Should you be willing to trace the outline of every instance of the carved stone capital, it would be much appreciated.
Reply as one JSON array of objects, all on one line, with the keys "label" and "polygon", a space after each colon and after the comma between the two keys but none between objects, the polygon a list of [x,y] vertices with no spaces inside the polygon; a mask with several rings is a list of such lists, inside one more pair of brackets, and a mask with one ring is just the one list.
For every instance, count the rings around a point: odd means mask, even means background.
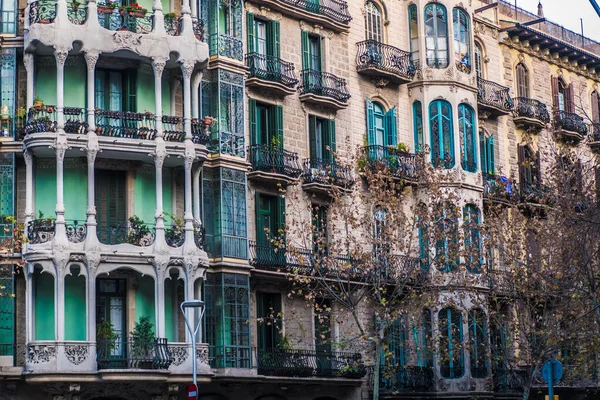
[{"label": "carved stone capital", "polygon": [[166,65],[166,61],[161,59],[154,59],[152,62],[153,72],[154,70],[154,75],[157,77],[162,77],[163,72]]},{"label": "carved stone capital", "polygon": [[98,148],[89,146],[86,148],[87,160],[88,164],[94,164],[95,162],[96,157],[99,150]]},{"label": "carved stone capital", "polygon": [[32,154],[28,149],[24,149],[23,154],[26,166],[32,166],[33,159],[33,155]]},{"label": "carved stone capital", "polygon": [[187,62],[189,61],[182,60],[181,67],[182,72],[185,79],[191,79],[191,76],[194,68],[194,64],[191,62]]},{"label": "carved stone capital", "polygon": [[94,69],[99,57],[99,55],[95,53],[86,53],[84,56],[87,66],[88,70],[94,70]]},{"label": "carved stone capital", "polygon": [[54,146],[53,146],[56,152],[57,160],[57,162],[61,162],[65,159],[64,158],[66,152],[69,148],[68,144],[65,138],[63,138],[57,137]]},{"label": "carved stone capital", "polygon": [[54,53],[54,54],[56,61],[57,67],[64,67],[68,54],[68,52],[63,50],[56,50]]},{"label": "carved stone capital", "polygon": [[26,53],[23,55],[23,59],[24,65],[25,67],[28,72],[34,72],[34,55],[31,53]]}]

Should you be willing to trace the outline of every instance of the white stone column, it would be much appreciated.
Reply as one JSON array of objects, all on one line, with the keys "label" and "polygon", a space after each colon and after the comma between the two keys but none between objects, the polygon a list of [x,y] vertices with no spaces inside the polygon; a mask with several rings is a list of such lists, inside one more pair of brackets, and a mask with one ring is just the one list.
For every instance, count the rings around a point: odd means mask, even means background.
[{"label": "white stone column", "polygon": [[196,163],[193,168],[192,184],[193,188],[193,209],[194,223],[201,226],[201,215],[200,192],[200,180],[202,168],[202,164]]},{"label": "white stone column", "polygon": [[185,61],[181,63],[181,68],[183,76],[183,116],[185,136],[186,140],[188,139],[192,140],[191,125],[191,76],[194,68],[194,64],[190,62]]},{"label": "white stone column", "polygon": [[164,24],[164,17],[163,12],[162,5],[160,0],[154,0],[152,10],[153,8],[153,33],[160,35],[166,35],[166,32]]},{"label": "white stone column", "polygon": [[155,59],[152,63],[154,74],[154,87],[155,105],[155,109],[156,137],[163,137],[163,132],[162,117],[163,113],[162,108],[162,75],[166,64],[166,60]]},{"label": "white stone column", "polygon": [[66,272],[64,269],[64,265],[55,264],[56,275],[55,276],[55,337],[57,341],[64,341],[65,336],[64,333],[65,310],[64,306],[65,302],[65,280]]},{"label": "white stone column", "polygon": [[[86,279],[87,283],[87,329],[88,335],[87,340],[91,342],[96,342],[96,279],[95,272],[99,263],[87,259],[87,275]],[[95,355],[95,352],[91,353]]]},{"label": "white stone column", "polygon": [[155,261],[156,271],[155,293],[156,321],[156,331],[157,337],[162,338],[166,338],[166,332],[165,328],[166,324],[165,317],[165,307],[164,284],[165,277],[164,277],[162,272],[167,265],[168,265],[168,261],[162,265],[160,261]]},{"label": "white stone column", "polygon": [[33,156],[31,152],[27,149],[23,151],[26,168],[26,188],[25,211],[25,223],[29,222],[30,220],[34,219],[33,206]]},{"label": "white stone column", "polygon": [[192,167],[195,157],[194,147],[190,140],[186,139],[186,148],[184,158],[184,219],[185,241],[185,247],[191,247],[195,248],[193,220],[192,199]]},{"label": "white stone column", "polygon": [[58,243],[63,238],[66,243],[66,234],[64,212],[65,214],[64,199],[64,158],[68,146],[64,137],[58,137],[55,145],[56,157],[56,204],[55,239]]},{"label": "white stone column", "polygon": [[155,222],[156,235],[155,239],[157,245],[164,243],[165,239],[164,228],[165,230],[164,221],[163,196],[163,173],[162,175],[163,164],[166,157],[166,151],[164,147],[164,142],[162,146],[158,147],[154,155],[155,165],[155,193],[156,199]]},{"label": "white stone column", "polygon": [[87,0],[87,15],[86,24],[89,29],[90,25],[95,25],[99,26],[99,23],[97,9],[97,4],[96,0]]},{"label": "white stone column", "polygon": [[[23,56],[24,65],[27,73],[27,86],[26,105],[26,109],[29,110],[33,106],[34,98],[34,88],[35,82],[34,78],[35,76],[34,71],[35,73],[34,66],[34,55],[31,53],[25,53]],[[28,21],[28,17],[26,17],[25,20]]]},{"label": "white stone column", "polygon": [[86,223],[87,227],[86,239],[92,238],[96,238],[96,231],[97,223],[96,218],[95,195],[95,160],[99,149],[89,146],[86,150],[87,154],[87,207],[86,211],[87,219]]},{"label": "white stone column", "polygon": [[26,298],[25,302],[26,324],[26,343],[31,343],[34,339],[34,320],[33,297],[33,266],[27,263],[23,269],[25,274],[26,288],[25,296]]},{"label": "white stone column", "polygon": [[[95,66],[98,60],[98,54],[90,53],[86,53],[85,58],[87,66],[87,94],[86,92],[88,108],[87,106],[88,135],[88,136],[95,135],[96,128],[95,123]],[[89,2],[88,5],[89,8]]]},{"label": "white stone column", "polygon": [[[64,129],[64,68],[68,53],[64,50],[56,50],[54,53],[56,61],[56,75],[57,89],[56,95],[57,123],[57,127],[59,132]],[[57,2],[63,1],[65,0],[58,0]]]},{"label": "white stone column", "polygon": [[200,71],[194,75],[192,80],[191,105],[191,114],[192,118],[199,118],[199,90],[203,75],[204,74]]}]

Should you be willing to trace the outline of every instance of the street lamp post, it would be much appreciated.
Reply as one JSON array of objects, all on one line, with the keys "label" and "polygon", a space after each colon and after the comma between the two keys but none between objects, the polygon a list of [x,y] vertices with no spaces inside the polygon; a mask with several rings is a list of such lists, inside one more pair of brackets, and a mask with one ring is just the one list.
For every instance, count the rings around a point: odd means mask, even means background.
[{"label": "street lamp post", "polygon": [[[205,309],[205,303],[200,300],[189,300],[181,303],[180,308],[183,314],[184,319],[188,330],[191,336],[192,346],[192,367],[193,383],[197,388],[197,375],[196,354],[196,334],[198,333],[202,320]],[[193,330],[192,326],[186,314],[186,308],[200,309],[200,315],[197,324]]]}]

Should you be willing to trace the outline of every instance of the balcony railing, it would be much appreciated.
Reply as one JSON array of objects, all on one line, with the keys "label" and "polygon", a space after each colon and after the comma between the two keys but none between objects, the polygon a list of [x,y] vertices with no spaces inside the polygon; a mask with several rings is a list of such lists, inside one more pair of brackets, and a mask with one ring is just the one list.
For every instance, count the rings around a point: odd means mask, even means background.
[{"label": "balcony railing", "polygon": [[349,188],[353,186],[355,182],[352,172],[352,169],[347,166],[343,166],[334,161],[329,160],[313,159],[312,158],[303,160],[304,173],[303,171],[303,181],[305,184],[316,183],[324,185],[330,185],[332,184],[340,187]]},{"label": "balcony railing", "polygon": [[54,219],[37,219],[28,222],[27,227],[27,239],[30,244],[39,244],[48,242],[53,240],[55,233],[55,223]]},{"label": "balcony railing", "polygon": [[518,193],[517,195],[518,187],[516,182],[511,182],[510,178],[493,175],[484,174],[483,178],[484,188],[484,197],[501,202],[514,203],[518,198]]},{"label": "balcony railing", "polygon": [[[125,11],[119,11],[117,8],[103,12],[99,7],[98,12],[98,18],[100,26],[111,31],[127,31],[140,34],[152,33],[152,15],[137,16]],[[100,3],[99,6],[103,6]]]},{"label": "balcony railing", "polygon": [[515,118],[521,117],[522,118],[526,118],[536,120],[544,124],[550,122],[550,115],[547,109],[546,104],[541,102],[541,101],[524,97],[518,97],[514,99],[514,106],[513,113]]},{"label": "balcony railing", "polygon": [[276,272],[289,272],[308,273],[313,267],[315,263],[313,252],[307,249],[295,249],[290,254],[284,249],[275,249],[273,245],[269,243],[259,243],[250,241],[250,264],[256,268]]},{"label": "balcony railing", "polygon": [[568,112],[564,111],[554,111],[554,120],[558,128],[562,130],[576,133],[581,136],[585,136],[588,132],[588,128],[584,120],[584,118],[575,113]]},{"label": "balcony railing", "polygon": [[98,136],[103,136],[123,138],[142,139],[150,140],[154,139],[156,132],[155,123],[156,123],[154,115],[150,113],[143,113],[105,110],[96,109],[95,114],[96,132]]},{"label": "balcony railing", "polygon": [[352,19],[348,11],[348,6],[346,1],[338,0],[282,0],[282,2],[293,7],[303,11],[307,11],[314,14],[324,15],[342,24],[348,24]]},{"label": "balcony railing", "polygon": [[76,25],[82,25],[86,22],[87,16],[87,7],[85,4],[81,4],[74,2],[67,5],[67,15],[70,22]]},{"label": "balcony railing", "polygon": [[302,84],[299,88],[301,94],[311,94],[328,97],[332,98],[341,102],[347,102],[351,96],[349,92],[348,92],[346,80],[329,73],[310,69],[302,70]]},{"label": "balcony railing", "polygon": [[57,127],[56,116],[57,115],[55,106],[50,105],[46,106],[38,107],[33,107],[28,111],[27,120],[25,127],[25,134],[28,135],[33,133],[56,132]]},{"label": "balcony railing", "polygon": [[325,352],[310,350],[282,349],[274,348],[276,349],[260,349],[256,350],[258,373],[260,375],[287,377],[306,377],[359,379],[366,375],[366,368],[364,364],[360,353],[340,352],[335,351]]},{"label": "balcony railing", "polygon": [[107,369],[135,369],[158,370],[167,370],[173,361],[167,342],[167,338],[157,338],[151,341],[133,337],[120,337],[113,341],[101,340],[98,342],[97,355],[97,364],[98,370]]},{"label": "balcony railing", "polygon": [[[406,366],[381,366],[379,373],[379,388],[380,392],[394,392],[419,391],[419,392],[432,390],[434,386],[434,376],[432,367]],[[368,387],[372,392],[374,385],[374,366],[368,366]]]},{"label": "balcony railing", "polygon": [[250,162],[252,165],[252,171],[260,171],[285,175],[295,179],[299,177],[302,171],[298,158],[298,154],[282,149],[272,147],[268,145],[251,145],[249,151]]},{"label": "balcony railing", "polygon": [[249,70],[249,78],[256,78],[273,82],[280,83],[289,88],[293,88],[299,82],[296,76],[294,64],[289,62],[284,61],[276,57],[255,53],[251,53],[246,56],[246,60]]},{"label": "balcony railing", "polygon": [[87,234],[87,226],[85,222],[81,223],[81,221],[74,220],[72,221],[66,221],[66,234],[69,242],[75,243],[79,243],[85,241]]},{"label": "balcony railing", "polygon": [[393,147],[377,145],[371,145],[363,147],[364,155],[364,166],[359,165],[359,168],[367,167],[372,168],[388,167],[391,173],[395,176],[405,179],[416,180],[418,176],[418,172],[415,154],[408,153],[397,149]]},{"label": "balcony railing", "polygon": [[29,24],[40,23],[53,23],[56,17],[56,2],[53,0],[37,0],[39,1],[34,1],[29,4]]},{"label": "balcony railing", "polygon": [[243,61],[243,43],[241,39],[230,35],[217,33],[210,36],[210,54],[213,55],[221,56],[233,59],[240,61]]},{"label": "balcony railing", "polygon": [[206,237],[205,239],[206,234],[204,226],[199,226],[195,225],[194,228],[194,241],[197,247],[200,249],[204,250],[205,248],[205,243]]},{"label": "balcony railing", "polygon": [[170,18],[165,17],[164,20],[164,24],[165,30],[169,36],[179,36],[181,32],[181,26],[182,18],[180,17],[168,17]]},{"label": "balcony railing", "polygon": [[154,243],[155,235],[154,224],[152,224],[141,221],[127,222],[119,222],[107,225],[106,223],[98,222],[97,231],[97,235],[98,239],[101,243],[109,245],[122,244],[130,244],[138,246],[149,246]]},{"label": "balcony railing", "polygon": [[183,125],[183,121],[181,117],[174,116],[170,116],[162,115],[163,132],[163,136],[164,140],[168,141],[172,141],[181,142],[185,139],[185,134]]},{"label": "balcony railing", "polygon": [[412,63],[410,53],[389,45],[372,40],[366,40],[356,44],[358,48],[356,59],[357,68],[358,72],[370,69],[374,69],[387,72],[396,75],[402,79],[408,81],[412,80],[417,70]]},{"label": "balcony railing", "polygon": [[478,103],[483,106],[490,107],[504,113],[510,112],[513,108],[513,102],[510,96],[508,87],[505,87],[494,82],[486,80],[478,76]]},{"label": "balcony railing", "polygon": [[205,41],[205,23],[202,19],[192,18],[192,25],[193,31],[195,35],[198,40]]}]

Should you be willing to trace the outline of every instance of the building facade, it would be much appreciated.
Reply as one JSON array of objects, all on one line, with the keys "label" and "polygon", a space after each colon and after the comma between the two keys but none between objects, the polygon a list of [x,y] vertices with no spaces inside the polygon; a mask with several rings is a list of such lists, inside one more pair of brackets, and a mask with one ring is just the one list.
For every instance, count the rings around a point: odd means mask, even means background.
[{"label": "building facade", "polygon": [[[0,215],[5,239],[10,239],[13,220],[24,226],[26,242],[1,260],[10,266],[23,256],[26,262],[20,273],[2,278],[15,297],[0,297],[0,397],[11,399],[184,399],[194,361],[199,369],[199,399],[330,400],[372,399],[373,346],[356,340],[360,333],[327,316],[328,298],[317,309],[290,295],[289,272],[313,267],[315,251],[312,233],[290,222],[298,220],[335,236],[334,221],[328,221],[332,185],[351,193],[370,189],[361,183],[360,168],[385,161],[407,190],[406,206],[415,206],[425,197],[417,184],[423,177],[416,160],[421,156],[446,173],[446,184],[456,189],[466,219],[456,224],[481,223],[486,201],[532,201],[543,185],[547,156],[556,141],[578,153],[583,163],[594,163],[600,140],[600,44],[541,19],[542,7],[536,16],[503,1],[273,0],[142,1],[134,4],[95,1],[40,0],[1,4]],[[380,396],[387,398],[520,398],[519,388],[492,359],[493,348],[509,342],[487,322],[487,309],[478,307],[486,284],[476,282],[464,289],[464,309],[447,305],[453,287],[438,291],[441,305],[423,310],[422,318],[430,332],[425,335],[400,325],[389,346],[402,372],[396,379],[382,378]],[[448,361],[434,355],[425,360],[416,353],[423,338],[457,333],[462,341],[480,343]],[[198,347],[194,350],[178,304],[193,297],[204,299],[205,309]],[[295,257],[273,248],[273,232],[285,232],[287,241],[306,257]],[[411,257],[422,260],[440,249],[422,245]],[[503,179],[514,183],[509,197]],[[430,274],[452,274],[451,268]],[[190,320],[201,316],[188,310]]]}]

